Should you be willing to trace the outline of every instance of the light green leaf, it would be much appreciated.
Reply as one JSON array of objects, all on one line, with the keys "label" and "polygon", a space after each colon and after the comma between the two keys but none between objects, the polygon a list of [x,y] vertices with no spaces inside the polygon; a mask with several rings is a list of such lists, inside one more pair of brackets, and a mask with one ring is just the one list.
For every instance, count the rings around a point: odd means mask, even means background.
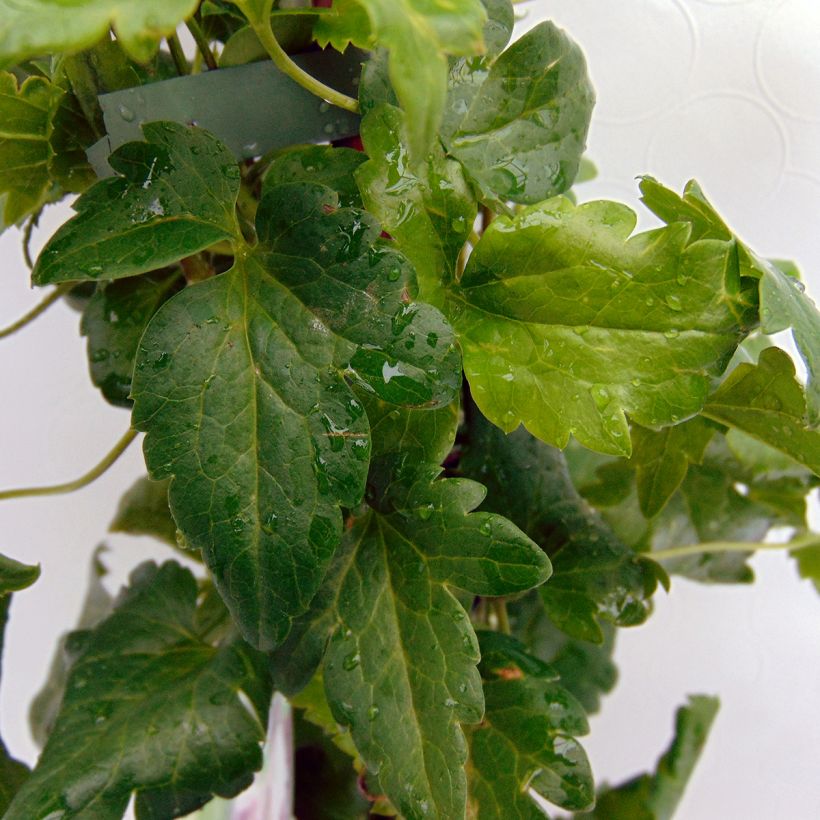
[{"label": "light green leaf", "polygon": [[688,705],[679,708],[676,715],[675,736],[671,745],[660,759],[654,773],[641,775],[615,788],[604,790],[599,794],[596,807],[593,812],[577,815],[578,819],[585,818],[589,820],[671,820],[699,758],[720,705],[717,698],[700,695],[689,696]]},{"label": "light green leaf", "polygon": [[198,4],[197,0],[146,0],[124,3],[119,0],[0,0],[0,67],[6,67],[43,54],[79,51],[95,44],[113,26],[118,40],[127,53],[137,61],[146,62],[156,51],[159,39],[174,32],[178,24],[194,13]]},{"label": "light green leaf", "polygon": [[[503,639],[510,645],[509,666],[495,671],[484,671],[485,714],[480,726],[470,732],[470,759],[468,771],[470,779],[470,816],[482,820],[534,820],[545,816],[528,792],[532,790],[547,800],[565,809],[576,810],[589,806],[594,801],[594,787],[589,762],[574,736],[586,734],[589,730],[584,710],[566,689],[533,671],[532,661],[522,666],[523,647],[510,637],[492,635],[493,643]],[[480,633],[481,649],[485,655],[485,633]]]},{"label": "light green leaf", "polygon": [[234,211],[239,185],[239,168],[227,148],[205,131],[170,122],[143,125],[146,141],[125,144],[112,154],[109,161],[120,176],[100,181],[78,200],[74,207],[79,213],[60,228],[43,249],[33,272],[33,283],[40,285],[65,281],[110,280],[147,272],[166,266],[222,240],[235,240],[240,236]]},{"label": "light green leaf", "polygon": [[608,620],[621,626],[636,625],[644,622],[650,611],[651,599],[662,571],[654,563],[635,553],[622,542],[576,491],[569,476],[563,454],[539,441],[522,429],[507,435],[489,422],[474,408],[468,415],[468,442],[459,464],[462,473],[487,485],[488,493],[483,509],[507,515],[551,557],[554,575],[538,590],[545,607],[555,625],[573,637],[598,643],[604,639],[599,619]]},{"label": "light green leaf", "polygon": [[120,500],[116,514],[109,527],[109,532],[122,533],[140,536],[145,535],[157,538],[173,547],[177,546],[177,527],[170,511],[168,500],[169,480],[154,481],[146,476],[137,480]]},{"label": "light green leaf", "polygon": [[632,459],[636,469],[638,498],[643,514],[648,518],[655,516],[665,505],[685,477],[690,463],[701,464],[704,451],[716,429],[699,417],[695,417],[687,422],[657,431],[633,425],[631,429],[633,450]]},{"label": "light green leaf", "polygon": [[[135,570],[113,613],[90,632],[74,633],[68,644],[76,654],[56,724],[31,777],[17,794],[6,816],[10,820],[30,820],[51,815],[92,817],[102,820],[122,817],[133,790],[150,803],[199,795],[199,806],[215,792],[233,794],[240,784],[247,785],[262,761],[260,746],[270,690],[264,670],[264,659],[236,639],[215,647],[201,638],[196,627],[197,585],[191,573],[170,562],[159,567],[148,562]],[[247,709],[238,693],[243,691],[253,706]]]},{"label": "light green leaf", "polygon": [[14,592],[23,590],[30,586],[40,577],[40,567],[27,565],[0,554],[0,599]]},{"label": "light green leaf", "polygon": [[100,286],[84,309],[80,331],[88,340],[87,347],[91,378],[108,402],[116,406],[131,407],[130,395],[135,359],[140,339],[148,323],[157,310],[182,284],[179,270],[158,271],[146,277],[132,277]]},{"label": "light green leaf", "polygon": [[[51,185],[49,165],[53,152],[50,142],[54,117],[63,94],[61,90],[42,77],[28,77],[19,88],[15,75],[0,71],[0,207],[0,228],[17,223],[38,210],[47,201]],[[4,3],[0,1],[0,20]],[[0,37],[3,30],[0,22]]]},{"label": "light green leaf", "polygon": [[807,421],[806,396],[802,387],[796,379],[794,366],[788,355],[778,348],[771,347],[762,351],[757,365],[741,364],[734,370],[708,400],[702,413],[707,417],[740,430],[785,453],[814,472],[820,475],[820,431],[811,429]]},{"label": "light green leaf", "polygon": [[534,27],[491,63],[486,60],[463,61],[451,70],[451,92],[442,133],[443,140],[450,153],[463,163],[486,201],[510,201],[532,204],[570,189],[579,169],[595,97],[588,75],[582,51],[563,31],[550,22],[543,22]]},{"label": "light green leaf", "polygon": [[445,157],[441,147],[432,148],[423,164],[413,165],[408,154],[407,115],[393,106],[381,105],[365,116],[361,128],[362,139],[370,160],[357,170],[356,178],[366,206],[380,221],[412,262],[418,274],[422,298],[435,303],[440,300],[439,290],[442,282],[454,278],[458,257],[472,229],[477,213],[477,204],[459,163]]},{"label": "light green leaf", "polygon": [[697,183],[690,180],[681,197],[649,177],[645,177],[641,183],[644,204],[665,221],[688,221],[693,227],[693,238],[705,237],[736,241],[741,274],[759,279],[759,294],[761,329],[765,334],[773,334],[791,328],[796,344],[808,370],[807,399],[811,425],[815,428],[820,422],[820,313],[810,298],[805,294],[803,285],[794,277],[795,267],[788,263],[781,265],[758,256],[734,235],[708,201]]},{"label": "light green leaf", "polygon": [[626,206],[600,200],[576,207],[562,197],[525,209],[513,219],[499,217],[490,226],[474,251],[459,285],[451,287],[446,311],[457,330],[464,357],[464,367],[475,401],[488,418],[508,432],[523,423],[534,435],[555,446],[565,447],[572,433],[586,448],[627,456],[631,450],[626,414],[645,427],[668,426],[700,411],[714,377],[722,371],[754,317],[731,270],[733,246],[729,242],[707,241],[691,242],[688,225],[675,225],[631,236],[636,217]]},{"label": "light green leaf", "polygon": [[408,116],[409,150],[414,162],[421,160],[437,138],[447,92],[447,54],[466,56],[483,52],[482,29],[487,14],[480,0],[335,0],[331,13],[320,16],[313,32],[320,45],[330,44],[342,51],[349,42],[366,49],[380,44],[389,50],[389,76],[399,101]]},{"label": "light green leaf", "polygon": [[267,195],[257,214],[258,246],[242,253],[231,271],[185,289],[162,307],[143,335],[134,378],[134,425],[146,431],[145,458],[155,480],[175,475],[170,487],[171,512],[190,546],[200,549],[246,638],[256,645],[271,648],[285,638],[292,618],[305,610],[321,582],[342,530],[339,506],[354,507],[362,498],[370,452],[369,429],[364,409],[345,380],[345,372],[384,399],[394,403],[430,407],[451,402],[461,379],[452,331],[435,309],[407,301],[415,286],[405,259],[378,241],[380,229],[366,213],[338,207],[338,197],[324,186],[296,184],[277,188]]}]

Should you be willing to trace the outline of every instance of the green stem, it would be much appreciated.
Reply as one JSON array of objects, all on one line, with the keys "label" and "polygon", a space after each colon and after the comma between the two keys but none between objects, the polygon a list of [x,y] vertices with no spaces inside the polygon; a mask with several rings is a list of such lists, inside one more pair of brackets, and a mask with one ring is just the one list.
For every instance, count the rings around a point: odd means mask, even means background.
[{"label": "green stem", "polygon": [[185,23],[194,40],[209,70],[213,70],[218,68],[218,64],[210,45],[201,27],[195,18],[191,18]]},{"label": "green stem", "polygon": [[41,211],[39,211],[29,218],[25,226],[22,243],[22,251],[25,262],[30,271],[34,269],[34,262],[31,253],[30,247],[34,228],[37,226]]},{"label": "green stem", "polygon": [[10,336],[27,325],[38,317],[66,293],[70,291],[73,286],[72,284],[63,284],[58,286],[39,303],[20,318],[10,325],[4,328],[0,328],[0,339]]},{"label": "green stem", "polygon": [[494,598],[491,602],[492,608],[498,622],[498,631],[508,635],[511,634],[511,629],[506,606],[506,599],[502,598]]},{"label": "green stem", "polygon": [[359,113],[358,101],[322,83],[296,65],[281,47],[271,29],[270,19],[251,23],[258,38],[273,62],[280,70],[308,91],[334,105],[354,113]]},{"label": "green stem", "polygon": [[166,38],[169,49],[178,74],[182,76],[190,74],[190,67],[177,34],[173,33]]},{"label": "green stem", "polygon": [[780,543],[732,542],[724,542],[718,541],[684,546],[663,550],[643,553],[656,561],[660,561],[709,553],[732,552],[752,552],[764,550],[774,551],[781,550],[798,550],[813,547],[820,547],[820,534],[810,533],[799,537],[790,542]]},{"label": "green stem", "polygon": [[130,427],[129,429],[106,456],[95,466],[89,471],[77,479],[66,483],[42,487],[24,488],[0,491],[0,501],[4,500],[29,497],[55,495],[71,493],[88,485],[105,473],[125,451],[137,435],[137,431]]}]

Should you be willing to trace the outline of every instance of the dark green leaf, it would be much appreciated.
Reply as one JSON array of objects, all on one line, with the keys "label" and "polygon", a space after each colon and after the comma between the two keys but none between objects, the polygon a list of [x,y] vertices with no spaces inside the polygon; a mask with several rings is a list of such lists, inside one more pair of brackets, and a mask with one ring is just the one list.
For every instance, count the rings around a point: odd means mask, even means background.
[{"label": "dark green leaf", "polygon": [[133,404],[130,398],[135,359],[140,339],[150,319],[181,283],[180,272],[171,270],[142,277],[134,277],[110,283],[99,288],[89,302],[83,313],[81,332],[88,340],[87,348],[92,382],[100,389],[107,401],[116,406],[129,407]]},{"label": "dark green leaf", "polygon": [[806,394],[796,378],[794,366],[788,355],[782,350],[772,347],[762,351],[757,365],[741,364],[727,378],[714,394],[710,396],[703,411],[704,415],[719,422],[736,428],[785,453],[814,472],[820,475],[820,432],[810,428],[807,419]]},{"label": "dark green leaf", "polygon": [[807,389],[808,407],[812,426],[820,425],[820,312],[804,292],[804,286],[792,275],[797,271],[793,265],[780,266],[774,262],[762,259],[736,237],[707,200],[700,187],[695,181],[689,181],[681,196],[662,186],[649,176],[640,182],[644,203],[655,213],[666,221],[685,221],[692,225],[694,239],[705,237],[736,241],[741,274],[759,279],[759,294],[761,330],[770,335],[791,327],[798,349],[807,366],[809,377]]},{"label": "dark green leaf", "polygon": [[452,89],[442,135],[444,142],[451,154],[461,161],[487,201],[537,202],[569,189],[578,173],[595,97],[582,51],[563,31],[550,22],[543,22],[533,28],[490,64],[485,60],[469,60],[456,65],[451,75]]},{"label": "dark green leaf", "polygon": [[389,71],[391,83],[408,118],[410,153],[416,160],[422,158],[436,139],[445,103],[447,84],[447,61],[445,55],[471,55],[483,51],[482,28],[487,16],[481,0],[335,0],[331,13],[321,15],[315,27],[315,35],[321,46],[330,43],[341,51],[350,43],[368,49],[376,43],[389,49]]},{"label": "dark green leaf", "polygon": [[441,147],[432,148],[425,161],[416,165],[411,163],[407,147],[407,117],[401,110],[389,105],[380,105],[364,118],[361,129],[363,143],[371,159],[358,170],[356,176],[366,206],[379,220],[414,264],[418,274],[422,299],[434,302],[441,298],[438,294],[442,279],[448,280],[454,277],[458,257],[471,231],[477,212],[477,204],[459,163],[445,157]]},{"label": "dark green leaf", "polygon": [[155,53],[160,38],[174,32],[178,24],[191,15],[197,8],[198,0],[141,0],[137,3],[124,4],[118,0],[0,0],[0,67],[12,65],[42,54],[78,51],[91,46],[103,37],[113,24],[119,42],[128,54],[138,61],[145,62]]},{"label": "dark green leaf", "polygon": [[[28,77],[19,88],[15,75],[0,71],[0,206],[0,228],[17,223],[38,210],[47,200],[51,185],[49,165],[53,152],[50,142],[55,114],[64,92],[42,77]],[[0,21],[0,39],[4,23]],[[0,0],[0,13],[4,4]]]},{"label": "dark green leaf", "polygon": [[[196,792],[204,796],[232,791],[237,780],[246,777],[261,765],[260,742],[265,738],[263,724],[270,694],[261,657],[236,639],[216,647],[202,640],[196,632],[196,583],[191,573],[170,562],[158,567],[148,562],[136,570],[111,615],[90,632],[73,633],[68,648],[77,653],[54,730],[30,779],[16,796],[6,816],[8,820],[42,818],[56,811],[67,817],[121,818],[132,791],[171,794]],[[246,708],[238,692],[243,691],[253,705]]]},{"label": "dark green leaf", "polygon": [[40,577],[40,567],[27,565],[0,554],[0,599],[14,592],[23,590],[30,586]]},{"label": "dark green leaf", "polygon": [[153,478],[176,476],[170,487],[171,510],[188,543],[201,550],[247,639],[270,649],[286,636],[292,618],[305,610],[321,581],[341,532],[340,506],[354,507],[362,498],[370,452],[369,427],[363,408],[344,379],[346,371],[379,396],[394,403],[427,406],[451,403],[459,383],[459,361],[451,330],[435,309],[408,301],[415,284],[405,259],[378,242],[379,228],[366,213],[338,207],[336,195],[323,185],[293,185],[276,188],[264,200],[256,217],[260,244],[242,255],[232,271],[185,289],[159,310],[142,339],[134,381],[134,424],[148,433],[144,449]]},{"label": "dark green leaf", "polygon": [[[511,638],[506,638],[510,666],[484,673],[485,714],[480,726],[470,732],[470,816],[482,820],[532,820],[545,816],[528,792],[532,790],[547,800],[565,809],[583,809],[595,800],[592,775],[586,755],[574,737],[589,732],[584,709],[563,687],[540,675],[532,668],[538,661],[530,659],[522,664],[523,647]],[[484,655],[485,633],[481,633],[481,648]],[[492,643],[499,643],[499,638],[492,635]]]},{"label": "dark green leaf", "polygon": [[155,481],[145,477],[138,480],[121,498],[116,514],[109,527],[109,532],[126,533],[132,535],[154,537],[174,547],[177,547],[177,527],[169,508],[168,496],[169,480]]},{"label": "dark green leaf", "polygon": [[314,145],[291,148],[283,152],[272,161],[265,175],[262,190],[262,196],[279,185],[295,182],[308,182],[325,185],[338,194],[340,207],[362,207],[361,197],[356,184],[354,173],[367,158],[362,152],[346,148]]},{"label": "dark green leaf", "polygon": [[628,455],[631,449],[626,414],[645,427],[670,425],[701,410],[714,377],[721,372],[754,319],[732,270],[733,244],[716,241],[691,242],[689,226],[675,225],[631,236],[636,215],[623,205],[601,200],[576,207],[562,197],[525,209],[513,219],[500,217],[489,226],[470,259],[459,285],[451,287],[447,311],[459,335],[466,373],[476,402],[488,418],[508,432],[523,422],[534,435],[553,445],[564,447],[572,433],[584,446],[606,453]]},{"label": "dark green leaf", "polygon": [[690,463],[700,464],[705,450],[715,430],[699,416],[687,422],[657,431],[633,425],[631,430],[633,451],[632,458],[636,471],[638,497],[642,513],[650,519],[663,508],[685,477]]},{"label": "dark green leaf", "polygon": [[642,775],[615,788],[605,790],[599,794],[595,811],[578,816],[592,820],[671,820],[699,758],[719,707],[719,702],[716,698],[698,695],[689,697],[688,705],[678,709],[676,717],[675,737],[671,745],[659,761],[655,773]]},{"label": "dark green leaf", "polygon": [[459,467],[463,473],[486,484],[488,492],[483,508],[507,515],[549,554],[553,563],[553,576],[539,591],[548,613],[557,626],[574,637],[599,643],[604,639],[598,619],[610,620],[621,626],[641,624],[649,614],[651,597],[656,588],[659,568],[624,545],[576,491],[569,476],[562,453],[542,443],[522,429],[507,436],[473,409],[469,417],[469,441]]},{"label": "dark green leaf", "polygon": [[206,131],[169,122],[144,124],[143,131],[147,142],[127,143],[110,156],[110,164],[120,175],[97,183],[74,204],[78,214],[59,229],[44,248],[33,271],[33,281],[38,285],[67,281],[116,279],[150,271],[166,266],[222,240],[234,240],[239,236],[234,210],[239,184],[239,169],[229,151]]}]

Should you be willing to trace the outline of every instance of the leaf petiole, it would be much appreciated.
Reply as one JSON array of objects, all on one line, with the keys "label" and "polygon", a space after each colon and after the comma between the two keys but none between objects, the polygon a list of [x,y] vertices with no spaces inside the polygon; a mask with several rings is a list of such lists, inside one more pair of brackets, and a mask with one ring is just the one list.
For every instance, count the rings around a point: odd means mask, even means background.
[{"label": "leaf petiole", "polygon": [[194,17],[185,22],[188,29],[191,34],[204,61],[209,70],[213,70],[218,68],[218,64],[210,45],[201,27]]},{"label": "leaf petiole", "polygon": [[0,328],[0,339],[10,336],[36,319],[65,294],[70,291],[74,284],[72,283],[66,283],[58,286],[52,291],[39,303],[20,318],[5,328]]},{"label": "leaf petiole", "polygon": [[794,551],[814,547],[820,547],[820,533],[810,533],[799,537],[790,542],[779,543],[727,542],[718,541],[684,546],[673,548],[667,550],[651,551],[643,554],[657,561],[661,561],[709,553],[734,552],[753,552],[765,550],[789,550]]},{"label": "leaf petiole", "polygon": [[0,501],[4,500],[29,497],[65,494],[73,492],[90,484],[102,475],[118,460],[138,434],[134,428],[130,428],[96,466],[80,477],[72,481],[50,486],[15,489],[0,491]]}]

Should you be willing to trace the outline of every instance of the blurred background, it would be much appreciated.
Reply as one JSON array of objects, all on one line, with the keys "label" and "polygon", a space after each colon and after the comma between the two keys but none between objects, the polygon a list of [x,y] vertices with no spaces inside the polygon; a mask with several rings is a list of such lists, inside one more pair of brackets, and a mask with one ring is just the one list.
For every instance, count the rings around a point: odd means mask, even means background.
[{"label": "blurred background", "polygon": [[[599,98],[587,152],[599,168],[599,178],[578,188],[581,201],[601,197],[623,200],[638,211],[644,228],[654,224],[639,205],[635,177],[648,172],[676,190],[695,176],[727,222],[760,254],[795,260],[803,270],[808,292],[820,297],[820,2],[812,0],[531,0],[518,6],[521,32],[550,17],[572,34],[585,49]],[[820,816],[820,599],[783,553],[755,557],[756,584],[745,587],[705,587],[674,578],[671,594],[658,593],[655,613],[645,626],[619,631],[616,659],[621,676],[585,742],[598,780],[616,782],[651,767],[671,738],[674,710],[692,693],[717,694],[723,703],[704,754],[676,817],[680,820],[811,820]],[[57,636],[78,616],[93,548],[105,540],[109,588],[116,589],[138,561],[169,557],[168,549],[148,540],[105,534],[120,496],[144,470],[139,446],[134,446],[98,483],[71,496],[0,503],[0,551],[19,560],[42,563],[42,578],[33,588],[15,596],[7,638],[0,706],[3,736],[13,755],[33,763],[37,752],[27,727],[27,704],[44,681]],[[76,477],[98,461],[128,427],[128,413],[105,405],[89,382],[78,315],[60,303],[30,328],[0,343],[0,487],[48,484]],[[10,323],[41,298],[29,288],[16,230],[0,235],[3,289],[0,326]],[[33,243],[37,249],[68,216],[67,208],[47,209]]]}]

